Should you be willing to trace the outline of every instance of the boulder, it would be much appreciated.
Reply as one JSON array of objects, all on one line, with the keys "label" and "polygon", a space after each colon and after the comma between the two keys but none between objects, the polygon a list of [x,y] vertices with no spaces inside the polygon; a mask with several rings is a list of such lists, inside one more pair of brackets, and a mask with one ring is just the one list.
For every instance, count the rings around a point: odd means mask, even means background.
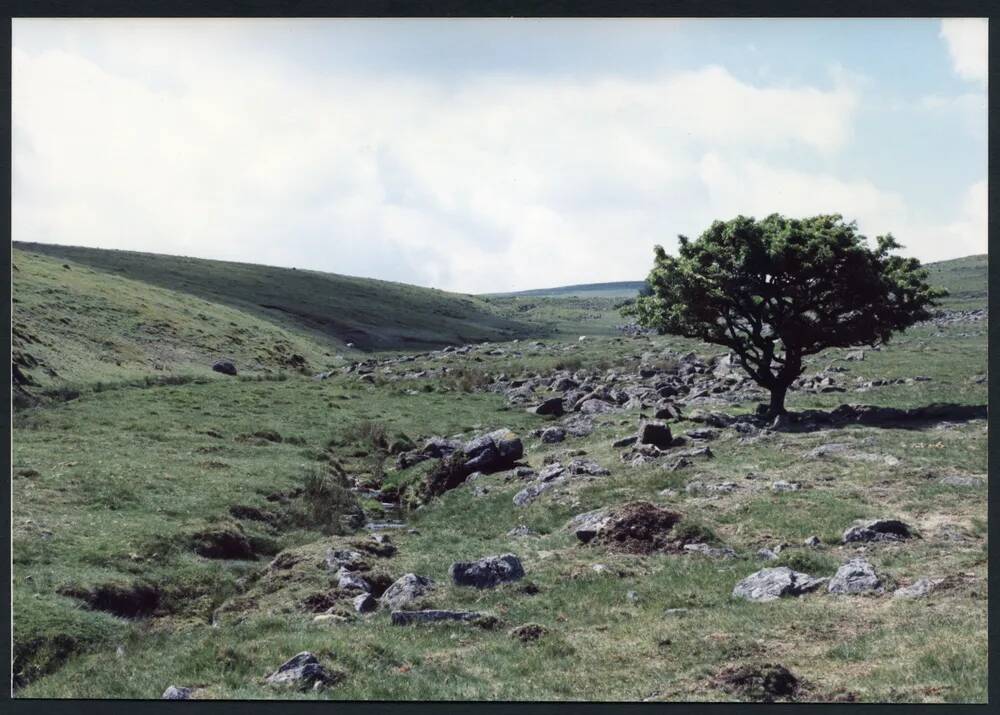
[{"label": "boulder", "polygon": [[731,547],[713,547],[707,544],[701,543],[695,544],[687,544],[683,546],[684,551],[691,553],[699,553],[710,558],[723,559],[733,558],[737,555]]},{"label": "boulder", "polygon": [[564,413],[563,401],[562,397],[555,397],[546,400],[539,405],[529,409],[529,412],[539,415],[545,415],[562,416]]},{"label": "boulder", "polygon": [[212,364],[212,370],[219,373],[233,376],[237,375],[237,368],[234,362],[227,360],[219,360]]},{"label": "boulder", "polygon": [[376,610],[378,606],[378,600],[370,593],[362,593],[352,599],[352,604],[355,610],[360,613],[367,613]]},{"label": "boulder", "polygon": [[477,622],[483,618],[483,614],[476,612],[441,610],[424,610],[420,611],[392,611],[391,616],[391,625],[408,625],[421,623],[450,622]]},{"label": "boulder", "polygon": [[190,699],[193,691],[193,689],[189,687],[180,687],[171,685],[165,690],[161,696],[161,699],[168,700],[183,700]]},{"label": "boulder", "polygon": [[266,678],[266,682],[270,685],[278,687],[291,687],[304,690],[321,687],[335,681],[335,676],[326,669],[311,652],[306,651],[298,654],[284,663],[273,673]]},{"label": "boulder", "polygon": [[902,521],[891,519],[879,519],[859,525],[852,526],[845,531],[842,537],[843,543],[864,542],[899,541],[911,538],[913,533],[910,527]]},{"label": "boulder", "polygon": [[787,567],[763,568],[739,581],[735,586],[732,593],[733,597],[755,602],[769,602],[785,596],[799,596],[816,589],[827,580],[823,578],[815,578],[806,574],[794,571]]},{"label": "boulder", "polygon": [[543,430],[540,436],[542,442],[547,444],[558,443],[564,441],[566,436],[566,430],[560,427],[554,426]]},{"label": "boulder", "polygon": [[381,603],[394,610],[403,610],[418,602],[436,587],[431,579],[411,573],[407,573],[389,586],[380,598]]},{"label": "boulder", "polygon": [[597,398],[593,398],[582,401],[577,407],[577,411],[586,414],[601,414],[611,412],[615,410],[615,406],[608,402]]},{"label": "boulder", "polygon": [[610,521],[610,516],[607,509],[599,509],[592,511],[577,515],[570,520],[568,526],[574,533],[578,540],[584,543],[589,543]]},{"label": "boulder", "polygon": [[539,496],[553,487],[555,483],[551,481],[549,482],[543,482],[532,484],[516,493],[513,499],[514,505],[521,507],[529,505]]},{"label": "boulder", "polygon": [[893,598],[899,598],[909,599],[926,597],[943,583],[945,579],[935,579],[921,578],[909,586],[902,587],[893,592]]},{"label": "boulder", "polygon": [[466,459],[464,466],[469,472],[476,471],[481,471],[486,473],[498,471],[512,467],[515,462],[523,456],[523,446],[521,440],[512,431],[505,429],[500,429],[474,439],[465,444],[463,449]]},{"label": "boulder", "polygon": [[670,428],[664,422],[647,422],[641,425],[638,436],[638,441],[642,444],[648,444],[665,449],[671,446],[673,439]]},{"label": "boulder", "polygon": [[448,571],[455,585],[472,586],[478,588],[489,588],[497,586],[501,583],[519,580],[524,577],[524,570],[520,561],[517,556],[511,553],[501,555],[489,556],[473,562],[454,562]]},{"label": "boulder", "polygon": [[882,581],[871,564],[864,559],[857,558],[847,562],[840,567],[828,585],[828,592],[836,594],[855,594],[872,592],[881,593],[884,589]]}]

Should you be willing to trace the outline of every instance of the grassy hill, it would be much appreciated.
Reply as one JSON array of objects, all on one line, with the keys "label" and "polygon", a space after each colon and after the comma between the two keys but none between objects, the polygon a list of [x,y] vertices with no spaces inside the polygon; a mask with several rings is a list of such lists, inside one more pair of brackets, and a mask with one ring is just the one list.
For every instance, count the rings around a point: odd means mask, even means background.
[{"label": "grassy hill", "polygon": [[[986,302],[987,255],[983,254],[926,264],[932,284],[947,288],[951,293],[949,303]],[[552,298],[567,297],[585,298],[614,297],[626,298],[636,296],[644,281],[624,281],[603,283],[581,284],[543,289],[536,289],[491,295],[502,298],[533,298],[548,297]]]},{"label": "grassy hill", "polygon": [[12,360],[29,387],[80,386],[99,382],[110,383],[153,376],[212,375],[211,364],[221,358],[234,359],[242,371],[265,372],[311,367],[317,369],[337,364],[333,344],[312,339],[302,331],[289,330],[256,315],[224,305],[96,270],[83,265],[14,249],[12,273]]},{"label": "grassy hill", "polygon": [[15,242],[14,247],[23,252],[45,255],[111,274],[193,296],[264,318],[286,328],[309,333],[319,340],[349,342],[363,350],[417,349],[483,341],[507,340],[536,334],[536,327],[500,316],[481,298],[403,284],[303,270],[155,254],[44,244]]}]

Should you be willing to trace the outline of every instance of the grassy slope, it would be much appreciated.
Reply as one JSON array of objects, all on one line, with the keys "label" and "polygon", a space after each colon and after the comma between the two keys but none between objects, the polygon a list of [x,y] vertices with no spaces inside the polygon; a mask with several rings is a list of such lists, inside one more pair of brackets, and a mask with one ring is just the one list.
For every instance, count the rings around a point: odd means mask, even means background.
[{"label": "grassy slope", "polygon": [[303,357],[307,365],[318,369],[338,362],[332,352],[333,346],[239,310],[133,280],[15,249],[12,270],[14,348],[39,363],[23,370],[42,388],[58,385],[81,386],[98,382],[114,382],[156,375],[212,375],[211,366],[216,359],[230,357],[243,371],[274,371],[290,367],[293,354]]},{"label": "grassy slope", "polygon": [[[307,527],[275,533],[244,521],[258,536],[311,557],[273,591],[252,590],[261,602],[242,621],[209,627],[211,609],[238,590],[237,580],[267,563],[205,560],[176,545],[179,537],[207,524],[222,522],[233,503],[267,507],[264,493],[294,487],[322,454],[331,436],[368,419],[413,436],[480,432],[503,424],[524,434],[544,419],[507,407],[496,394],[454,394],[439,380],[366,385],[347,375],[320,382],[293,375],[283,381],[213,380],[98,393],[16,415],[13,442],[14,642],[33,664],[61,669],[28,685],[22,696],[156,698],[169,683],[203,685],[202,697],[274,697],[258,677],[298,651],[309,648],[349,675],[344,684],[315,698],[636,699],[652,696],[677,700],[726,699],[709,681],[722,666],[746,662],[781,662],[808,681],[811,699],[828,699],[846,690],[867,701],[985,700],[985,493],[939,486],[929,476],[986,471],[986,426],[980,423],[914,430],[856,428],[830,433],[780,435],[771,442],[743,445],[733,438],[712,444],[718,459],[679,473],[624,467],[609,442],[635,429],[636,414],[612,415],[590,438],[549,446],[528,438],[526,459],[537,469],[546,455],[563,447],[582,448],[613,471],[609,478],[544,497],[525,511],[513,508],[510,497],[522,486],[487,477],[485,497],[463,486],[413,516],[419,534],[393,534],[401,553],[379,566],[395,577],[412,569],[442,583],[436,605],[496,612],[510,625],[536,621],[551,631],[538,644],[523,646],[505,634],[461,627],[394,629],[384,612],[355,623],[320,626],[298,606],[301,596],[327,589],[329,574],[312,566],[331,543],[343,543]],[[728,597],[735,580],[759,568],[755,549],[816,534],[830,541],[855,517],[897,515],[918,526],[925,538],[910,544],[872,547],[867,555],[879,569],[904,585],[921,576],[970,575],[958,586],[919,602],[815,596],[769,604],[739,604]],[[201,311],[220,327],[228,317],[269,345],[257,332],[266,328],[306,352],[311,344],[249,314],[106,275],[16,254],[15,295],[44,328],[87,319],[88,330],[44,335],[67,350],[64,370],[94,376],[102,364],[88,355],[110,339],[145,349],[127,312],[141,301],[184,324]],[[845,362],[843,379],[929,376],[931,381],[880,388],[867,394],[792,395],[791,408],[830,407],[848,401],[914,408],[935,401],[986,403],[986,344],[983,324],[914,328],[860,362]],[[709,527],[741,555],[728,563],[676,556],[626,557],[576,545],[560,527],[571,514],[636,497],[666,505]],[[718,352],[690,341],[659,338],[599,339],[474,363],[456,354],[444,359],[450,366],[494,372],[617,364],[661,347]],[[55,592],[61,586],[138,581],[153,581],[172,596],[171,615],[149,621],[129,621],[88,609]],[[542,592],[530,597],[509,588],[481,593],[446,586],[450,561],[514,550]],[[955,261],[941,276],[955,292],[947,307],[983,307],[982,259]],[[830,441],[856,442],[859,449],[895,455],[902,462],[892,469],[839,460],[819,463],[802,458],[811,447]],[[687,497],[683,485],[695,479],[750,485],[719,499]],[[827,576],[848,551],[828,544],[804,569]],[[240,435],[268,429],[282,433],[283,444],[241,442]],[[806,490],[776,496],[766,487],[773,479],[801,480]],[[336,452],[353,474],[371,468],[347,445]],[[504,536],[518,522],[542,532],[538,540]],[[943,524],[961,529],[967,540],[955,543],[937,535]],[[178,343],[225,339],[183,332]],[[663,608],[689,607],[689,615],[671,620]],[[831,350],[815,360],[815,368],[844,355]],[[760,490],[744,478],[749,470],[764,476]],[[545,303],[556,321],[571,314]],[[602,576],[589,568],[598,561],[612,568]],[[663,487],[679,488],[680,496],[662,497]],[[308,358],[323,359],[321,345]]]},{"label": "grassy slope", "polygon": [[644,282],[638,281],[617,282],[586,284],[582,284],[544,289],[535,289],[494,295],[506,297],[634,297]]},{"label": "grassy slope", "polygon": [[500,317],[480,298],[396,283],[310,271],[153,254],[42,244],[14,243],[17,248],[83,264],[94,269],[145,282],[255,314],[292,329],[305,330],[321,338],[353,343],[359,348],[377,350],[424,347],[508,339],[536,334],[536,327]]}]

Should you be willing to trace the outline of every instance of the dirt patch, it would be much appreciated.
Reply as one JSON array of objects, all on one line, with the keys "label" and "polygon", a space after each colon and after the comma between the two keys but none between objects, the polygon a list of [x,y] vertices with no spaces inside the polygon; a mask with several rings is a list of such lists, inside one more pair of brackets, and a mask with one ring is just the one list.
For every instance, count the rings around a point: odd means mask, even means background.
[{"label": "dirt patch", "polygon": [[547,633],[547,629],[536,623],[528,623],[510,630],[511,637],[524,643],[532,642],[538,640]]},{"label": "dirt patch", "polygon": [[192,536],[193,549],[197,554],[206,558],[218,559],[249,560],[256,558],[254,548],[250,541],[242,531],[235,527],[224,526],[204,530],[197,533]]},{"label": "dirt patch", "polygon": [[659,508],[648,502],[634,502],[621,506],[611,517],[610,522],[599,531],[594,541],[603,544],[612,550],[632,554],[649,554],[657,552],[676,552],[682,547],[673,528],[682,518],[681,514]]},{"label": "dirt patch", "polygon": [[770,702],[780,699],[793,699],[801,687],[798,678],[782,665],[776,664],[757,665],[732,666],[724,669],[714,679],[715,685],[726,692],[737,695],[748,700],[762,702]]},{"label": "dirt patch", "polygon": [[90,589],[71,586],[60,588],[57,593],[83,601],[90,609],[107,612],[120,617],[132,619],[151,616],[160,605],[161,597],[160,590],[150,584],[134,584],[130,585],[112,584],[103,584]]}]

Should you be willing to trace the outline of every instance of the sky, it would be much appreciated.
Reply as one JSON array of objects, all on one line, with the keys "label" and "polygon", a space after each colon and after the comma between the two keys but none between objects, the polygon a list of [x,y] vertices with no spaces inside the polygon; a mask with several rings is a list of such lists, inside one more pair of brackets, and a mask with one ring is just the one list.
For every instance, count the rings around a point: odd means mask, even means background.
[{"label": "sky", "polygon": [[903,245],[902,253],[931,261],[987,252],[987,21],[983,19],[594,20],[14,19],[12,60],[13,177],[12,234],[15,240],[135,250],[302,268],[385,279],[469,293],[510,291],[582,283],[643,279],[651,267],[655,243],[675,251],[678,233],[695,238],[714,221],[744,215],[841,213],[869,237],[891,232]]}]

